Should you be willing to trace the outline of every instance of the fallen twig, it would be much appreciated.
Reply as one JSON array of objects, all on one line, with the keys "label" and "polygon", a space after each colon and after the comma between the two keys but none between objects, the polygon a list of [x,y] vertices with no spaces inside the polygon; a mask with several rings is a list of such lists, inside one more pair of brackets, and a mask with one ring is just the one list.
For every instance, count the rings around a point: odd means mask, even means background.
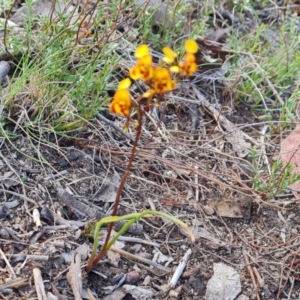
[{"label": "fallen twig", "polygon": [[253,286],[257,294],[256,297],[257,295],[257,300],[260,300],[260,297],[258,293],[257,292],[257,285],[253,272],[249,259],[247,251],[247,248],[244,244],[242,251],[244,257],[248,272],[249,272]]},{"label": "fallen twig", "polygon": [[182,278],[188,278],[193,275],[197,273],[201,270],[201,265],[199,265],[201,264],[197,265],[191,269],[186,271],[182,274]]},{"label": "fallen twig", "polygon": [[264,286],[264,281],[261,277],[256,267],[254,267],[252,268],[256,278],[260,287],[263,288]]},{"label": "fallen twig", "polygon": [[170,287],[173,288],[175,287],[185,268],[190,257],[192,253],[192,251],[193,250],[189,249],[188,250],[183,257],[180,262],[174,274],[169,283]]},{"label": "fallen twig", "polygon": [[47,255],[29,255],[21,253],[17,254],[7,254],[5,255],[9,258],[18,258],[24,256],[25,259],[27,259],[39,261],[47,261],[49,260],[49,256]]},{"label": "fallen twig", "polygon": [[25,285],[28,285],[28,278],[19,278],[11,280],[10,281],[3,284],[0,284],[0,290],[6,289],[9,288],[18,288]]},{"label": "fallen twig", "polygon": [[75,300],[82,300],[81,294],[82,290],[82,275],[80,263],[81,263],[81,259],[79,254],[76,254],[73,259],[69,270],[67,274],[67,279],[72,289],[74,297]]},{"label": "fallen twig", "polygon": [[118,241],[122,241],[138,243],[144,244],[155,247],[159,248],[160,246],[160,244],[159,243],[147,241],[140,238],[132,237],[120,236],[118,239]]},{"label": "fallen twig", "polygon": [[34,268],[33,270],[33,274],[36,291],[38,299],[39,300],[47,300],[47,298],[44,286],[43,280],[41,274],[41,272],[39,268]]},{"label": "fallen twig", "polygon": [[38,209],[34,209],[32,213],[34,223],[35,223],[37,228],[40,229],[42,228],[42,224],[40,218],[40,214]]},{"label": "fallen twig", "polygon": [[[111,246],[110,250],[111,250],[129,258],[132,259],[139,261],[144,263],[162,270],[166,272],[171,272],[171,269],[162,265],[159,264],[151,260],[147,259],[144,258],[137,255],[132,254],[128,252],[117,248],[113,246]],[[102,243],[98,242],[100,243],[98,244],[104,244]]]},{"label": "fallen twig", "polygon": [[16,278],[16,275],[13,269],[10,264],[10,263],[7,258],[5,254],[3,252],[1,248],[0,249],[0,253],[7,266],[10,273],[13,278]]}]

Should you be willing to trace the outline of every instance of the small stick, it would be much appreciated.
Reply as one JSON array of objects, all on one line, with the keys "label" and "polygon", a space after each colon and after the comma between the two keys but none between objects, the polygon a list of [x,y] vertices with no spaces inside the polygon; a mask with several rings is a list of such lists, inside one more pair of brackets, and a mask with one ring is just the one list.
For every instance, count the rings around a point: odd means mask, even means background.
[{"label": "small stick", "polygon": [[[144,258],[137,255],[132,254],[128,252],[117,248],[113,246],[109,249],[120,254],[128,257],[128,258],[136,260],[150,265],[151,266],[155,267],[162,270],[166,272],[171,272],[171,269],[162,265],[159,264],[151,260],[147,259]],[[100,243],[98,244],[104,244],[102,243],[98,242]]]},{"label": "small stick", "polygon": [[87,294],[89,298],[89,300],[97,300],[93,295],[90,289],[88,287],[86,291],[87,291]]},{"label": "small stick", "polygon": [[18,254],[7,254],[5,255],[9,258],[17,258],[23,256],[26,258],[24,259],[28,259],[40,261],[47,261],[49,260],[49,256],[47,255],[28,255],[20,253]]},{"label": "small stick", "polygon": [[28,285],[28,278],[17,278],[19,279],[15,279],[3,284],[0,284],[0,290],[4,290],[3,289],[14,287],[12,288],[18,288],[24,285]]},{"label": "small stick", "polygon": [[[198,239],[202,238],[209,241],[215,245],[219,247],[225,247],[229,244],[224,242],[220,240],[219,240],[203,229],[202,229],[195,233],[196,240],[200,240]],[[187,232],[183,229],[180,227],[179,226],[179,231],[186,236],[188,236]]]},{"label": "small stick", "polygon": [[292,275],[290,278],[290,283],[291,285],[290,290],[288,295],[288,299],[291,299],[291,293],[292,293],[295,281],[295,279]]},{"label": "small stick", "polygon": [[[195,187],[195,194],[196,204],[199,200],[199,188]],[[199,184],[199,177],[197,172],[195,174],[195,183],[197,187]],[[195,165],[194,168],[197,170],[198,168],[199,167]]]},{"label": "small stick", "polygon": [[257,278],[258,283],[261,288],[265,287],[264,286],[264,281],[261,277],[256,267],[254,267],[252,268],[256,278]]},{"label": "small stick", "polygon": [[[254,289],[257,291],[257,285],[253,272],[252,267],[251,267],[247,251],[247,247],[245,246],[243,246],[242,252],[246,263],[247,269],[250,275]],[[260,300],[260,298],[257,292],[257,299]]]},{"label": "small stick", "polygon": [[122,241],[138,243],[144,244],[155,247],[159,248],[161,245],[159,243],[147,241],[140,238],[133,237],[121,236],[118,239],[118,241]]},{"label": "small stick", "polygon": [[44,286],[42,278],[40,269],[38,268],[34,268],[33,270],[33,274],[36,291],[38,299],[39,300],[47,300],[47,296],[46,295]]},{"label": "small stick", "polygon": [[193,250],[189,249],[188,250],[183,257],[180,262],[172,278],[169,283],[169,286],[172,288],[174,288],[176,285],[183,272],[186,267],[188,261],[192,253],[192,251]]},{"label": "small stick", "polygon": [[156,270],[150,266],[151,267],[149,267],[144,264],[137,262],[135,262],[137,266],[138,266],[146,270],[150,273],[153,274],[158,277],[164,277],[170,272],[161,272]]},{"label": "small stick", "polygon": [[81,259],[79,254],[76,254],[73,259],[69,270],[66,277],[72,289],[74,297],[75,300],[82,300],[81,294],[82,290],[82,275],[80,263],[81,263]]},{"label": "small stick", "polygon": [[36,225],[37,228],[40,229],[42,228],[42,224],[40,218],[40,214],[38,210],[38,209],[35,208],[32,213],[33,220]]},{"label": "small stick", "polygon": [[[69,299],[68,297],[61,294],[60,294],[54,285],[52,285],[52,291],[54,295],[55,295],[57,300],[69,300]],[[48,294],[49,296],[49,291]],[[50,298],[48,299],[50,300]]]},{"label": "small stick", "polygon": [[16,275],[8,260],[7,259],[6,255],[4,254],[1,248],[0,249],[0,253],[3,258],[3,259],[8,267],[11,274],[13,278],[16,278]]},{"label": "small stick", "polygon": [[34,234],[30,240],[30,245],[31,245],[37,242],[46,232],[47,231],[55,230],[56,231],[65,229],[69,229],[69,226],[67,225],[57,225],[55,226],[46,226],[42,227],[40,231],[38,231],[35,235]]},{"label": "small stick", "polygon": [[62,177],[67,174],[68,174],[68,170],[63,170],[55,174],[51,174],[43,179],[46,181],[47,181],[51,179],[57,180],[56,179],[56,178]]},{"label": "small stick", "polygon": [[182,276],[182,278],[188,278],[193,275],[197,273],[201,270],[201,266],[200,264],[198,265],[192,269],[190,270],[185,271]]},{"label": "small stick", "polygon": [[267,166],[269,173],[270,174],[271,174],[271,170],[268,158],[267,156],[266,147],[265,139],[267,131],[269,127],[270,126],[266,125],[262,128],[261,133],[260,141],[261,143],[261,154],[263,157]]}]

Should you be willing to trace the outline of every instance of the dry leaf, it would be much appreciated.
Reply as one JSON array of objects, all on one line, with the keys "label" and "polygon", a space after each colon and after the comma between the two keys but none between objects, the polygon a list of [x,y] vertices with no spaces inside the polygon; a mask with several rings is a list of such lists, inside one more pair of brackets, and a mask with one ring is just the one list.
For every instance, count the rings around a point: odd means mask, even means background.
[{"label": "dry leaf", "polygon": [[211,201],[215,208],[219,216],[225,217],[236,218],[250,218],[251,208],[251,201],[246,199],[240,199],[242,200],[235,199],[231,200],[231,199],[222,198],[221,200],[213,201]]},{"label": "dry leaf", "polygon": [[153,291],[149,289],[139,287],[132,285],[124,285],[122,288],[122,290],[128,294],[130,294],[134,299],[139,300],[148,300],[153,299],[153,295],[154,295]]},{"label": "dry leaf", "polygon": [[[284,168],[289,162],[291,165],[291,174],[300,174],[300,124],[297,124],[295,129],[281,142],[281,149],[280,156],[283,162],[283,163]],[[295,189],[300,190],[300,181],[296,181],[290,186]],[[293,193],[295,197],[299,200],[300,200],[300,195],[298,192],[294,191]]]},{"label": "dry leaf", "polygon": [[19,178],[17,176],[14,172],[10,171],[9,171],[5,173],[2,178],[2,181],[6,187],[7,188],[8,188],[18,185],[20,182]]},{"label": "dry leaf", "polygon": [[117,190],[120,183],[120,175],[115,171],[113,175],[107,178],[102,185],[99,191],[96,192],[92,199],[95,202],[100,202],[98,201],[107,202],[114,202],[116,198]]},{"label": "dry leaf", "polygon": [[214,267],[214,274],[212,278],[208,281],[206,293],[206,300],[230,300],[235,299],[237,295],[241,292],[241,287],[240,276],[237,271],[233,268],[222,263],[215,263],[213,269]]},{"label": "dry leaf", "polygon": [[69,271],[66,276],[69,283],[72,289],[74,298],[76,300],[82,300],[81,294],[82,290],[82,275],[80,263],[81,263],[80,255],[78,254],[73,257],[73,258]]},{"label": "dry leaf", "polygon": [[122,300],[126,295],[127,294],[120,289],[119,289],[115,291],[111,294],[105,297],[103,300]]}]

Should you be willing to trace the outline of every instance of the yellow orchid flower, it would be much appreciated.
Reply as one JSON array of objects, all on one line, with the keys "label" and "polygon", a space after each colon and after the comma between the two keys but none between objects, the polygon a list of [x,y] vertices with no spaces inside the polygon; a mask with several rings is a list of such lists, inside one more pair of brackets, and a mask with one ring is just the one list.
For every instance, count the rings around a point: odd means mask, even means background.
[{"label": "yellow orchid flower", "polygon": [[180,72],[183,76],[188,77],[193,76],[194,74],[198,69],[198,67],[196,63],[195,55],[190,53],[187,53],[184,60],[180,62],[179,61]]},{"label": "yellow orchid flower", "polygon": [[120,114],[126,117],[129,117],[131,110],[131,105],[132,107],[131,101],[131,97],[129,91],[126,89],[119,89],[121,90],[117,90],[114,96],[114,98],[111,104],[110,105],[110,111],[114,113]]},{"label": "yellow orchid flower", "polygon": [[155,67],[153,78],[153,90],[158,94],[162,94],[166,92],[170,91],[174,89],[176,85],[174,81],[173,82],[170,73],[166,68],[158,67],[156,69]]},{"label": "yellow orchid flower", "polygon": [[148,82],[152,79],[153,75],[152,56],[149,54],[147,54],[137,60],[136,65],[132,68],[130,70],[130,77],[135,80],[141,79],[147,82]]}]

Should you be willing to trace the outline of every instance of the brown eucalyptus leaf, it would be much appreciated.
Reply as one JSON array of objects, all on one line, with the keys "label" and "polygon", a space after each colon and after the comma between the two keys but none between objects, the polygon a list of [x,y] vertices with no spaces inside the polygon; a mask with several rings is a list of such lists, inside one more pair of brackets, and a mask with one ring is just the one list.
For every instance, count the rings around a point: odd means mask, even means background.
[{"label": "brown eucalyptus leaf", "polygon": [[[300,174],[300,124],[297,124],[295,128],[281,143],[281,149],[280,156],[283,162],[283,166],[285,167],[286,165],[290,163],[291,165],[291,174]],[[290,186],[296,190],[300,190],[300,181],[296,181]],[[300,200],[300,193],[293,191],[294,196],[299,200]]]}]

